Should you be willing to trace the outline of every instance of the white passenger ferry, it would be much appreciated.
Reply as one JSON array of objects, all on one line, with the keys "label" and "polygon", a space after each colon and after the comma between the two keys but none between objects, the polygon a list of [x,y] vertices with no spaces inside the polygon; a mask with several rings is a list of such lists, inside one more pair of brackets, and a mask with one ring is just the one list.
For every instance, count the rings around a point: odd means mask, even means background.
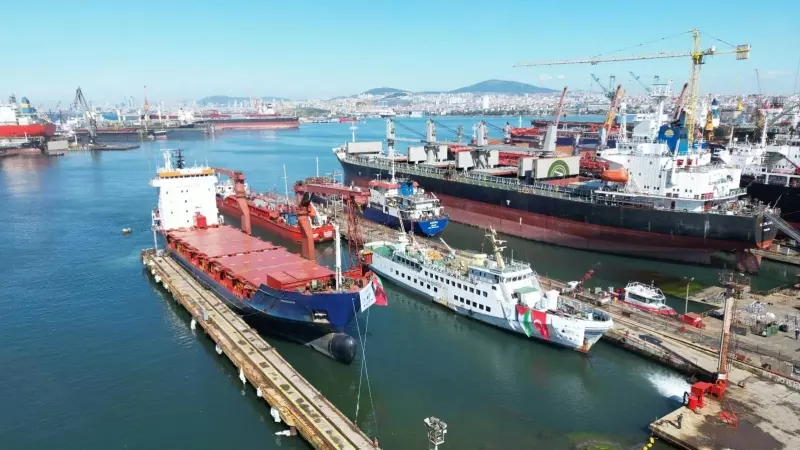
[{"label": "white passenger ferry", "polygon": [[503,247],[494,230],[490,229],[487,237],[491,243],[493,255],[450,250],[445,254],[409,239],[405,233],[400,233],[396,241],[378,241],[365,244],[364,257],[374,272],[458,313],[498,327],[580,351],[587,352],[613,324],[611,318],[607,313],[576,301],[560,297],[557,290],[544,291],[537,276],[528,263],[504,259],[502,255]]}]

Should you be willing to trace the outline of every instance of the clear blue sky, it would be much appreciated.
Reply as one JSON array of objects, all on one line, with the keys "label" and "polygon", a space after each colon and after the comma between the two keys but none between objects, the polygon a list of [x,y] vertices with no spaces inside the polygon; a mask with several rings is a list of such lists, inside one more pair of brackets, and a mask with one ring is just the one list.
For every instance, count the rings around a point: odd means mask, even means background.
[{"label": "clear blue sky", "polygon": [[[555,88],[587,89],[591,86],[589,72],[605,78],[612,73],[630,90],[642,92],[628,73],[630,69],[649,81],[653,75],[669,76],[682,85],[689,71],[689,59],[513,69],[513,63],[527,60],[585,57],[629,47],[695,28],[734,44],[749,43],[753,48],[750,60],[741,62],[729,55],[713,57],[703,69],[702,92],[736,92],[737,82],[742,92],[756,92],[755,68],[759,68],[764,93],[792,93],[800,52],[800,0],[710,2],[677,0],[667,2],[498,0],[479,1],[405,0],[401,1],[199,0],[165,0],[89,1],[38,0],[34,2],[6,1],[0,8],[4,24],[0,52],[7,63],[0,73],[2,90],[31,97],[34,104],[71,99],[78,84],[96,105],[104,101],[118,102],[128,94],[140,99],[145,84],[151,101],[195,99],[214,94],[311,98],[353,94],[380,85],[412,90],[452,89],[487,79],[507,79]],[[685,35],[620,53],[641,53],[690,49],[690,37]],[[706,37],[703,45],[727,46]]]}]

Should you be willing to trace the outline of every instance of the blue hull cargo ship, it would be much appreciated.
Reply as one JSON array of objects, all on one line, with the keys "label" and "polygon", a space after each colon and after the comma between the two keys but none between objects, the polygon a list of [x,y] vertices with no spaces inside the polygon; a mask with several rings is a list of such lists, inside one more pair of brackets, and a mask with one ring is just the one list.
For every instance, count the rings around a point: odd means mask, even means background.
[{"label": "blue hull cargo ship", "polygon": [[356,340],[344,331],[355,315],[377,302],[383,303],[385,296],[376,277],[368,270],[359,268],[342,276],[312,260],[300,257],[275,244],[263,241],[249,234],[249,220],[243,220],[243,230],[220,224],[215,195],[217,172],[211,167],[184,168],[180,155],[174,167],[169,155],[165,153],[165,164],[151,184],[159,189],[159,204],[152,216],[154,229],[165,239],[167,252],[200,282],[219,296],[233,309],[258,325],[266,324],[265,331],[308,345],[342,362],[349,363],[355,357]]},{"label": "blue hull cargo ship", "polygon": [[370,193],[369,201],[364,210],[363,214],[366,219],[394,228],[402,228],[424,236],[435,236],[443,232],[449,221],[449,217],[442,213],[442,208],[439,200],[432,193],[427,193],[412,181],[393,181],[373,181],[369,183]]}]

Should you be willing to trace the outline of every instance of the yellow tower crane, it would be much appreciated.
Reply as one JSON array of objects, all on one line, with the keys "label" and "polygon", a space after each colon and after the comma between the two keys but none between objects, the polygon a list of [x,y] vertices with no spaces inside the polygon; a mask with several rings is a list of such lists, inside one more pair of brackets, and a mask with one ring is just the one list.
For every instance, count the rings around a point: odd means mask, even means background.
[{"label": "yellow tower crane", "polygon": [[687,94],[684,109],[686,115],[687,145],[692,145],[694,138],[694,133],[698,119],[697,114],[697,105],[699,97],[699,73],[705,57],[723,54],[735,54],[737,60],[744,60],[749,58],[751,48],[750,44],[738,45],[733,50],[718,50],[713,46],[704,50],[701,45],[700,38],[700,32],[697,28],[692,30],[693,42],[691,51],[685,52],[663,52],[651,54],[620,56],[596,57],[580,59],[566,60],[535,61],[516,64],[514,67],[526,67],[577,64],[588,64],[595,65],[599,63],[687,57],[691,57],[691,66]]}]

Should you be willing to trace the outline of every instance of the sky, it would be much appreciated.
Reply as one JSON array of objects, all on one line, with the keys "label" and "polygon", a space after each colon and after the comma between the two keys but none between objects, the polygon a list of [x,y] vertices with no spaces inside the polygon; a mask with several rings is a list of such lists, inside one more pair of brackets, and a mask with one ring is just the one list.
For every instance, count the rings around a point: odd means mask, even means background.
[{"label": "sky", "polygon": [[119,2],[85,0],[0,1],[0,17],[5,17],[0,52],[7,63],[0,73],[0,94],[27,95],[34,105],[58,101],[70,102],[78,85],[95,105],[121,102],[126,95],[141,101],[145,84],[150,102],[195,100],[209,95],[274,96],[303,99],[349,95],[382,86],[411,90],[450,90],[488,79],[516,80],[550,88],[594,89],[591,72],[605,80],[613,73],[629,92],[644,92],[628,71],[632,71],[648,84],[654,75],[672,78],[678,88],[686,81],[690,67],[689,58],[602,64],[513,68],[518,62],[591,57],[600,54],[644,54],[665,51],[688,51],[691,47],[690,34],[682,33],[697,27],[703,32],[703,47],[730,48],[728,44],[752,44],[751,59],[738,62],[732,54],[710,57],[702,70],[701,89],[703,93],[758,93],[755,69],[759,70],[762,93],[785,94],[794,93],[800,53],[800,0],[773,0],[766,6],[751,1],[731,0],[722,3],[678,0],[668,2],[499,0],[485,1],[407,0],[300,1],[296,0],[142,0]]}]

